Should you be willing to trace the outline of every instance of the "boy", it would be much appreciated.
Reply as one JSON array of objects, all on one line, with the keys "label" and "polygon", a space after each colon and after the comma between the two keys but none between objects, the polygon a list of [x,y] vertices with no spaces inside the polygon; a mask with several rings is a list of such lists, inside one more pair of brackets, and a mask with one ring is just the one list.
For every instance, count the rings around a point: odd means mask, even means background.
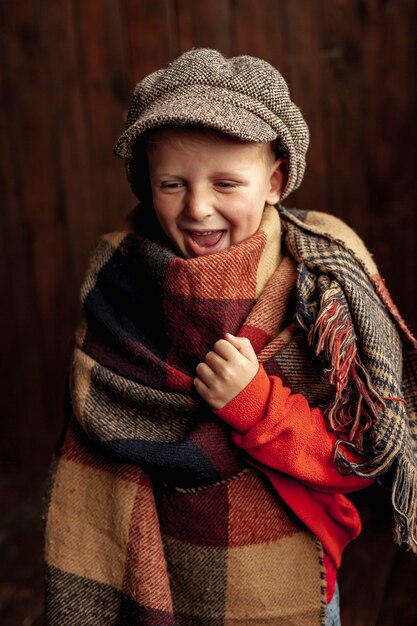
[{"label": "boy", "polygon": [[[415,526],[412,499],[415,461],[399,377],[402,347],[390,314],[408,342],[414,342],[389,300],[361,240],[335,218],[285,209],[277,204],[302,182],[309,132],[298,108],[291,102],[285,81],[271,65],[251,57],[225,58],[215,50],[188,51],[168,67],[149,76],[137,85],[125,128],[115,152],[127,160],[128,179],[141,202],[122,230],[101,238],[82,289],[86,322],[78,333],[72,373],[72,416],[54,476],[46,530],[47,624],[339,624],[335,575],[345,546],[361,531],[357,510],[343,494],[364,487],[390,467],[395,470],[393,498],[399,517],[398,538],[411,544]],[[412,379],[409,373],[404,385],[411,403]],[[410,416],[415,424],[414,404],[410,404]]]}]

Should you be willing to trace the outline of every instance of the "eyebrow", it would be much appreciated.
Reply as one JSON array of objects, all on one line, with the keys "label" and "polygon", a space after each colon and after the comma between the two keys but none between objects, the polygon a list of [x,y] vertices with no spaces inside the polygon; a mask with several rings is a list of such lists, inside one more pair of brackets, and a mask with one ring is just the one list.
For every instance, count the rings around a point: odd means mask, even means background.
[{"label": "eyebrow", "polygon": [[[218,170],[213,172],[209,177],[227,177],[231,175],[238,174],[246,174],[250,167],[241,166],[243,167],[234,167],[230,169],[226,170]],[[164,176],[173,177],[182,176],[179,171],[161,171],[157,172],[158,176]]]}]

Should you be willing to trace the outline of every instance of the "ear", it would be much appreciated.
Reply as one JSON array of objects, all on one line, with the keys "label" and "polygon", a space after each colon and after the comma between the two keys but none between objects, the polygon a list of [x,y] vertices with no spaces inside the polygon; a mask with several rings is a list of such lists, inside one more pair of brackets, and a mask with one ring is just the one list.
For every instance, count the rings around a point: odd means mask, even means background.
[{"label": "ear", "polygon": [[279,202],[287,175],[287,163],[286,159],[280,158],[275,161],[273,165],[269,183],[269,191],[267,195],[266,202],[269,204],[273,205]]}]

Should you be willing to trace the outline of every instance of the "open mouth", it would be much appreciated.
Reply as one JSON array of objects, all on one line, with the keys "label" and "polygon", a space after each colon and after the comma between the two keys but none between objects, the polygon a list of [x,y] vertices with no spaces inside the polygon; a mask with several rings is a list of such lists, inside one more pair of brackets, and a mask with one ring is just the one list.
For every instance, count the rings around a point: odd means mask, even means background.
[{"label": "open mouth", "polygon": [[186,245],[192,256],[199,256],[213,253],[218,251],[221,247],[226,231],[224,230],[211,230],[201,231],[185,230],[184,232]]}]

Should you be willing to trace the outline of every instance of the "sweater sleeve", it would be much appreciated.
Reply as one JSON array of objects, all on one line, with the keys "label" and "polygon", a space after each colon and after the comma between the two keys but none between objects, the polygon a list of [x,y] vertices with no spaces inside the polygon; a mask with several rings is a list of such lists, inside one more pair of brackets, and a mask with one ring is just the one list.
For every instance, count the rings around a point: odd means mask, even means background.
[{"label": "sweater sleeve", "polygon": [[[290,389],[286,388],[279,377],[267,375],[264,369],[261,365],[258,372],[252,381],[230,402],[215,413],[232,427],[232,437],[235,445],[244,450],[255,460],[263,465],[279,471],[300,481],[308,487],[321,492],[334,493],[347,493],[364,488],[371,484],[372,480],[361,478],[353,474],[340,474],[334,461],[334,453],[337,437],[327,429],[322,411],[317,408],[311,409],[305,397],[299,393],[292,394]],[[346,449],[345,453],[347,460],[360,462],[362,457]]]}]

